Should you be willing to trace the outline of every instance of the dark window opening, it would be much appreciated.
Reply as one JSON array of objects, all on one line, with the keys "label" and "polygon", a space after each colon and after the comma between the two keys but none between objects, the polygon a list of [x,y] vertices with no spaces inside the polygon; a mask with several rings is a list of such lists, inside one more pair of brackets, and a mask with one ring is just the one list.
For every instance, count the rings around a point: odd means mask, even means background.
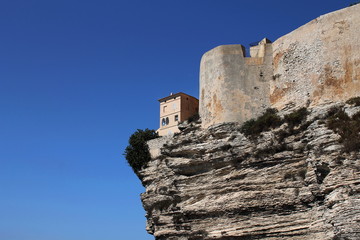
[{"label": "dark window opening", "polygon": [[178,121],[178,115],[175,115],[175,116],[174,120],[177,121]]}]

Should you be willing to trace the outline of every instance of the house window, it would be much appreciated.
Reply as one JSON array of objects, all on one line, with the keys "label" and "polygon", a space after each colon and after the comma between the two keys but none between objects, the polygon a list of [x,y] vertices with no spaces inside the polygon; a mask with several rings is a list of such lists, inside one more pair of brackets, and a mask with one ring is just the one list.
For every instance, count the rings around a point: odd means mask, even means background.
[{"label": "house window", "polygon": [[163,111],[165,114],[167,106],[163,106]]},{"label": "house window", "polygon": [[166,125],[166,121],[164,117],[162,120],[162,126],[165,126]]},{"label": "house window", "polygon": [[169,118],[167,116],[166,121],[166,125],[170,124],[169,123]]},{"label": "house window", "polygon": [[178,115],[175,115],[175,119],[174,117],[175,122],[178,121]]}]

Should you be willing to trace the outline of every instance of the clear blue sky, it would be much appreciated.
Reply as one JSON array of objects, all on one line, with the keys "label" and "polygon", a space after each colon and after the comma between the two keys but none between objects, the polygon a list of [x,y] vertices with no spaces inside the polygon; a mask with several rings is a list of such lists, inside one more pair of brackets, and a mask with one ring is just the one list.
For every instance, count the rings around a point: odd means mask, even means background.
[{"label": "clear blue sky", "polygon": [[158,99],[179,90],[198,97],[198,82],[199,62],[203,53],[218,45],[239,43],[246,45],[265,37],[274,40],[322,14],[348,6],[351,1],[339,0],[268,1],[212,0],[155,0],[151,1],[145,0],[0,0],[0,232],[0,240],[141,240],[154,239],[145,232],[145,219],[139,195],[145,189],[122,157],[129,135],[139,128],[157,129],[158,125]]}]

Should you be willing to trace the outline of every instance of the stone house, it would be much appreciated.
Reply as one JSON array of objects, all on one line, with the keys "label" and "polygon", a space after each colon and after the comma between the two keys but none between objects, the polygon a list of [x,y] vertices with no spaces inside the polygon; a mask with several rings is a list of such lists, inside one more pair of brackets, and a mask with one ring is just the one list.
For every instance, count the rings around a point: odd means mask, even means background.
[{"label": "stone house", "polygon": [[160,105],[160,127],[157,131],[160,136],[169,135],[179,132],[178,123],[186,120],[190,117],[198,113],[199,103],[198,99],[187,94],[180,92],[172,95],[172,92],[169,96],[159,99]]}]

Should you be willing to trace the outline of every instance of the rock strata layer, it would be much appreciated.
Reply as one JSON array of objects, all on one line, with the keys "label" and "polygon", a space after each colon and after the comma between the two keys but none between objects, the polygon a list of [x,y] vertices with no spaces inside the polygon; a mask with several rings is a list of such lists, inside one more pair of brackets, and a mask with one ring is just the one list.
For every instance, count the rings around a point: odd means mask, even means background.
[{"label": "rock strata layer", "polygon": [[327,128],[325,119],[329,111],[335,104],[350,115],[360,111],[359,107],[352,107],[341,102],[314,107],[302,124],[289,131],[286,123],[275,129],[262,133],[257,137],[246,137],[239,130],[241,126],[233,122],[215,125],[205,130],[193,123],[182,127],[183,132],[165,140],[158,146],[152,142],[152,148],[158,148],[149,164],[138,174],[147,191],[142,194],[142,201],[147,214],[147,231],[155,236],[156,240],[245,239],[286,239],[295,240],[360,239],[360,163],[359,152],[347,153],[343,151],[343,145],[339,142],[340,136]]}]

